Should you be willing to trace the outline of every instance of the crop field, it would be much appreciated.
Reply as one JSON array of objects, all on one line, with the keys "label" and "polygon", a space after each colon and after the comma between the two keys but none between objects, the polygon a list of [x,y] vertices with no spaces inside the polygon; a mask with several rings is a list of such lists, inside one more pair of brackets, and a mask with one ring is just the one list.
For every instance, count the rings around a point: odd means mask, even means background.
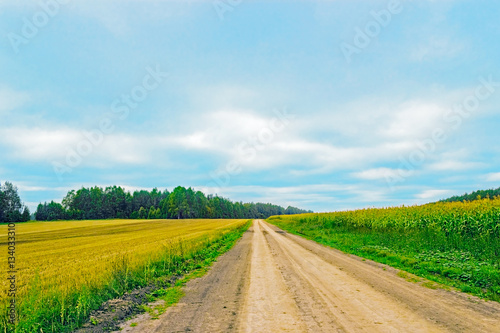
[{"label": "crop field", "polygon": [[[210,248],[222,249],[235,240],[248,225],[247,220],[101,220],[97,221],[69,221],[24,223],[16,225],[16,264],[17,268],[16,281],[17,292],[16,303],[18,320],[16,332],[62,332],[78,326],[88,318],[90,312],[98,307],[104,301],[121,295],[126,291],[153,283],[157,283],[167,276],[183,273],[200,267],[207,258],[217,252],[209,252]],[[6,316],[8,281],[2,277],[0,294],[2,315],[0,324],[1,332],[7,331]],[[0,228],[1,250],[7,253],[7,226],[3,224]],[[7,256],[3,254],[0,258],[1,276],[7,277]]]},{"label": "crop field", "polygon": [[492,199],[485,199],[468,202],[436,203],[418,206],[355,210],[343,212],[270,217],[267,221],[281,228],[340,250],[394,266],[428,279],[456,287],[464,291],[489,299],[500,300],[500,197]]}]

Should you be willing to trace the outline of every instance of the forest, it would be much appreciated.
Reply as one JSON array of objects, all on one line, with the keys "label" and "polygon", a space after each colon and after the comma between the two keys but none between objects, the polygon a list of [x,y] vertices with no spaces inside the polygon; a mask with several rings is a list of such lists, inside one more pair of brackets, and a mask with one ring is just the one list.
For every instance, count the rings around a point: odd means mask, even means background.
[{"label": "forest", "polygon": [[161,191],[156,188],[151,191],[142,190],[131,193],[119,186],[112,186],[104,188],[96,187],[84,188],[69,191],[61,203],[54,202],[39,204],[35,214],[35,219],[39,221],[58,220],[81,220],[104,219],[175,219],[212,218],[229,218],[242,219],[259,218],[264,219],[274,215],[289,215],[310,212],[293,207],[284,208],[273,204],[232,202],[231,200],[218,196],[206,195],[200,191],[196,191],[191,188],[177,187],[171,192],[167,190]]},{"label": "forest", "polygon": [[439,201],[442,202],[451,202],[468,201],[472,201],[484,198],[488,198],[492,199],[498,196],[500,196],[500,187],[496,189],[480,190],[478,190],[471,193],[470,194],[466,193],[464,195],[458,196],[453,196],[449,198]]}]

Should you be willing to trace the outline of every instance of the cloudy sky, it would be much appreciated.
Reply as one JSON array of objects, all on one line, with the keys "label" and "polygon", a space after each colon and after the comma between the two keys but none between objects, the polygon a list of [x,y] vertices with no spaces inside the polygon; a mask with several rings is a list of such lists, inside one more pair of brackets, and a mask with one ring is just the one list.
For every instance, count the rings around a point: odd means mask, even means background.
[{"label": "cloudy sky", "polygon": [[281,1],[219,0],[215,1],[51,0],[32,1],[0,0],[0,181],[11,181],[18,185],[22,198],[33,209],[39,201],[61,200],[69,189],[98,185],[122,185],[131,190],[141,188],[189,186],[236,200],[270,202],[319,211],[423,203],[470,191],[500,186],[500,65],[500,3],[496,1],[343,1]]}]

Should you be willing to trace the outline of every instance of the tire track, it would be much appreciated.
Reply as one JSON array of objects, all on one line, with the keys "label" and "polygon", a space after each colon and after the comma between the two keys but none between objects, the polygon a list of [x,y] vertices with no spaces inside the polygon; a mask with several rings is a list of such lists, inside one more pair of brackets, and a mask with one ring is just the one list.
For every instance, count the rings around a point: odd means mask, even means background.
[{"label": "tire track", "polygon": [[[185,288],[186,295],[178,304],[170,309],[156,321],[135,318],[124,325],[122,332],[158,333],[163,332],[198,332],[202,333],[223,332],[267,333],[282,332],[489,332],[500,332],[500,303],[487,302],[466,294],[438,289],[432,290],[407,281],[397,276],[398,270],[334,250],[297,236],[289,234],[263,221],[257,220],[235,247],[220,258],[204,277],[189,282]],[[139,323],[136,327],[130,327],[131,322]]]}]

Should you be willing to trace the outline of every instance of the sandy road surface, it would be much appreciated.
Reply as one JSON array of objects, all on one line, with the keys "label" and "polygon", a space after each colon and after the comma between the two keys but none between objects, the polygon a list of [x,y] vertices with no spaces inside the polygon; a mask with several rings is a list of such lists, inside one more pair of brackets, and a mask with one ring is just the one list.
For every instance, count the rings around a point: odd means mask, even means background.
[{"label": "sandy road surface", "polygon": [[442,290],[427,289],[396,276],[397,270],[367,261],[325,247],[283,231],[262,221],[255,221],[253,226],[231,251],[222,256],[205,277],[189,282],[186,288],[186,295],[179,304],[171,308],[157,320],[132,319],[138,326],[132,328],[129,321],[121,332],[347,332],[500,332],[500,303],[486,302],[464,294]]}]

